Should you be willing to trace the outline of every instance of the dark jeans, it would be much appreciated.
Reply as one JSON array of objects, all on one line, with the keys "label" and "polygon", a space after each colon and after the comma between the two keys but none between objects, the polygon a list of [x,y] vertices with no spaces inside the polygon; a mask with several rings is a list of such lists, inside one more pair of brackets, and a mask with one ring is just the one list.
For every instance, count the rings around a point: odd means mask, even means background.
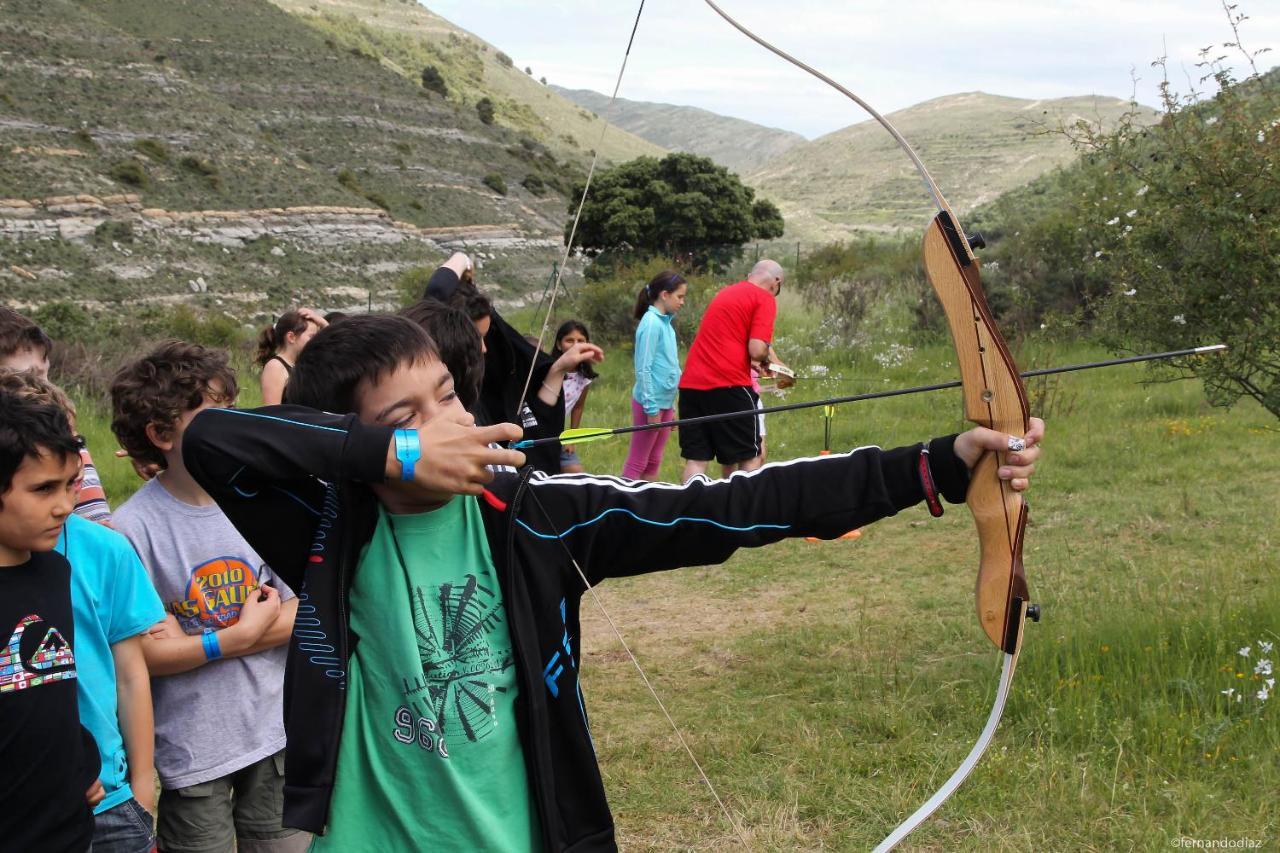
[{"label": "dark jeans", "polygon": [[150,853],[155,850],[155,838],[153,830],[153,817],[134,799],[130,799],[96,816],[91,853]]}]

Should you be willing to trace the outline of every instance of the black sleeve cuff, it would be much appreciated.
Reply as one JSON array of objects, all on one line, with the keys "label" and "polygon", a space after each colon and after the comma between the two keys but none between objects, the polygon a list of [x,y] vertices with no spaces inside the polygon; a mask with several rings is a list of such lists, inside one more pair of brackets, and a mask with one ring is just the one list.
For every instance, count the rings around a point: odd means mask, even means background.
[{"label": "black sleeve cuff", "polygon": [[429,279],[422,298],[432,298],[442,301],[447,301],[457,288],[460,282],[458,275],[451,269],[447,267],[440,267],[435,270]]},{"label": "black sleeve cuff", "polygon": [[348,435],[344,454],[347,461],[347,475],[359,482],[370,484],[380,484],[386,480],[387,452],[393,438],[393,427],[363,424],[352,415],[348,427]]},{"label": "black sleeve cuff", "polygon": [[954,452],[954,443],[958,435],[954,434],[946,437],[936,438],[929,442],[929,457],[930,469],[935,485],[942,496],[950,503],[965,503],[970,478],[968,467]]}]

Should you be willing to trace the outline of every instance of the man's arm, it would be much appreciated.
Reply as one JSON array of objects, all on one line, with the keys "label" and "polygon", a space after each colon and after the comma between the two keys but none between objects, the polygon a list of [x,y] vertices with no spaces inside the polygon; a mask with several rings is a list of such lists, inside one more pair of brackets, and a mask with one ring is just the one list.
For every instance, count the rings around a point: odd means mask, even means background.
[{"label": "man's arm", "polygon": [[128,766],[129,782],[135,798],[151,813],[155,812],[154,723],[149,671],[143,649],[143,637],[134,636],[113,644],[112,650],[117,686],[117,712]]},{"label": "man's arm", "polygon": [[751,362],[757,365],[763,365],[767,363],[771,348],[768,342],[755,338],[751,338],[748,342],[748,354]]}]

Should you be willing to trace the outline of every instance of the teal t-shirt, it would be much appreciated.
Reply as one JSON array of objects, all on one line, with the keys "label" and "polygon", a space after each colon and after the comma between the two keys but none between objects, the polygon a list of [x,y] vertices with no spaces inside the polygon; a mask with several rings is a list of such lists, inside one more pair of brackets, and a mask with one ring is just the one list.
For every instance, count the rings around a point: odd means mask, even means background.
[{"label": "teal t-shirt", "polygon": [[68,558],[71,568],[79,711],[82,724],[95,736],[102,764],[100,775],[106,794],[94,811],[97,815],[131,798],[126,753],[118,717],[116,673],[112,645],[140,635],[165,618],[164,608],[137,554],[123,535],[77,515],[70,515],[56,548]]},{"label": "teal t-shirt", "polygon": [[348,695],[327,832],[314,840],[314,851],[472,850],[539,851],[540,831],[515,720],[516,676],[505,608],[475,497],[457,497],[436,511],[396,517],[380,510],[376,530],[360,559],[350,594],[350,627],[359,640],[348,666]]}]

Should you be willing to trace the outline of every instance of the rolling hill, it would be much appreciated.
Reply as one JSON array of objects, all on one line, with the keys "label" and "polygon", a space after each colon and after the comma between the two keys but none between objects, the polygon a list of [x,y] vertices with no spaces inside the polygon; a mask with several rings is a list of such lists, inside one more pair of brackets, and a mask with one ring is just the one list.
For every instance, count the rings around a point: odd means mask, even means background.
[{"label": "rolling hill", "polygon": [[752,172],[806,140],[801,134],[763,126],[744,120],[720,115],[700,108],[618,98],[609,111],[609,96],[591,90],[567,89],[553,85],[551,90],[605,118],[613,124],[668,150],[686,152],[708,157],[719,164],[739,174]]},{"label": "rolling hill", "polygon": [[[1066,137],[1052,130],[1082,120],[1110,125],[1131,106],[1125,100],[1089,96],[1046,100],[1031,100],[972,92],[937,98],[888,115],[889,119],[912,144],[957,212],[967,211],[1054,168],[1071,162],[1076,155]],[[787,220],[788,238],[818,241],[836,239],[858,230],[886,230],[919,224],[934,212],[918,175],[891,137],[871,119],[794,147],[745,177],[746,182],[779,205]],[[1143,108],[1143,118],[1154,119],[1155,111]]]}]

